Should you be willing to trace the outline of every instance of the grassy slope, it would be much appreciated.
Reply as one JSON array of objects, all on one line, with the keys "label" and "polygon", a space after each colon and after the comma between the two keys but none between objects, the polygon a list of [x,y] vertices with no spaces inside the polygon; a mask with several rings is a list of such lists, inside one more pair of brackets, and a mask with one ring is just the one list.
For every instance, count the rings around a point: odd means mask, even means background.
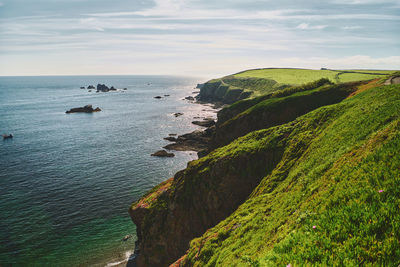
[{"label": "grassy slope", "polygon": [[360,86],[360,82],[354,83],[336,84],[332,85],[324,84],[320,86],[316,85],[303,91],[290,90],[291,94],[286,96],[285,91],[274,93],[271,98],[262,101],[252,106],[221,124],[218,123],[213,139],[213,144],[215,148],[229,143],[235,139],[248,133],[255,130],[263,129],[282,124],[291,121],[300,116],[312,110],[323,106],[340,102],[356,90]]},{"label": "grassy slope", "polygon": [[286,142],[283,158],[270,175],[266,176],[248,200],[231,215],[216,226],[210,229],[201,237],[192,241],[187,256],[180,261],[189,266],[268,266],[285,265],[290,263],[294,266],[314,264],[355,266],[361,263],[368,265],[381,264],[397,266],[400,262],[400,217],[399,208],[400,156],[398,152],[400,148],[400,85],[390,85],[367,90],[337,104],[320,108],[305,115],[287,124],[251,133],[212,153],[208,157],[226,157],[233,153],[239,153],[257,150],[263,142],[283,133]]}]

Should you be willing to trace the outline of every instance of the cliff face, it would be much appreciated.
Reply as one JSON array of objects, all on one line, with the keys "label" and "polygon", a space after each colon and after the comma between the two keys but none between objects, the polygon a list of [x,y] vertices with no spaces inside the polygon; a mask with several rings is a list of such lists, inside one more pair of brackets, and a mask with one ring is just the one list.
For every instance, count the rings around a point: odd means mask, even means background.
[{"label": "cliff face", "polygon": [[137,227],[140,240],[138,266],[205,266],[262,266],[319,264],[324,265],[356,265],[361,261],[373,264],[398,265],[400,256],[400,231],[398,209],[400,155],[396,151],[400,150],[400,85],[379,86],[378,80],[368,83],[355,83],[339,85],[324,85],[313,88],[265,96],[236,103],[224,114],[219,126],[216,149],[203,158],[189,163],[187,168],[153,189],[130,207],[130,214]]},{"label": "cliff face", "polygon": [[271,79],[261,78],[240,78],[233,76],[228,76],[220,79],[216,79],[209,81],[201,86],[199,96],[198,94],[197,99],[201,101],[212,102],[221,102],[225,104],[230,104],[240,100],[245,99],[251,96],[256,96],[261,94],[265,94],[280,90],[284,88],[288,87],[288,85],[279,84],[275,81]]},{"label": "cliff face", "polygon": [[[156,188],[131,207],[130,212],[132,218],[137,227],[140,240],[140,254],[138,260],[138,266],[165,266],[173,262],[187,250],[190,240],[200,235],[233,212],[249,195],[265,175],[271,171],[282,156],[285,140],[286,130],[270,136],[266,133],[258,134],[242,141],[248,143],[245,147],[239,142],[216,151],[198,161],[189,163],[188,168],[176,174],[174,178]],[[262,138],[263,142],[258,142],[258,138]]]}]

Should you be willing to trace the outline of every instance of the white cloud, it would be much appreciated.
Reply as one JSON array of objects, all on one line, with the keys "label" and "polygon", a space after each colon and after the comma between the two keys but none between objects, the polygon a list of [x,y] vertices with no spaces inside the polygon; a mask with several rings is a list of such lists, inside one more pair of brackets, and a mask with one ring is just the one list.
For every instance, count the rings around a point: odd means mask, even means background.
[{"label": "white cloud", "polygon": [[315,30],[313,29],[319,30],[323,29],[327,27],[327,25],[315,25],[311,26],[310,24],[306,23],[302,23],[300,24],[296,27],[297,29],[308,30]]},{"label": "white cloud", "polygon": [[344,27],[340,27],[344,30],[352,30],[361,29],[364,27],[358,26],[342,26]]}]

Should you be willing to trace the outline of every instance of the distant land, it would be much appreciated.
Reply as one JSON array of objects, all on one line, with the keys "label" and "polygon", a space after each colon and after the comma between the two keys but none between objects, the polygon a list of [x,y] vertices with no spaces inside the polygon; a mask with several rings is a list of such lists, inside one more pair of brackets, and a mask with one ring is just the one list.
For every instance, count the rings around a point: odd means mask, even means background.
[{"label": "distant land", "polygon": [[244,71],[200,84],[199,102],[210,102],[222,105],[216,124],[206,129],[212,135],[207,147],[198,160],[191,161],[186,168],[152,189],[131,206],[129,212],[137,228],[138,243],[136,259],[138,266],[357,266],[398,266],[400,262],[400,215],[399,211],[400,175],[400,72],[392,70],[319,70],[270,68]]}]

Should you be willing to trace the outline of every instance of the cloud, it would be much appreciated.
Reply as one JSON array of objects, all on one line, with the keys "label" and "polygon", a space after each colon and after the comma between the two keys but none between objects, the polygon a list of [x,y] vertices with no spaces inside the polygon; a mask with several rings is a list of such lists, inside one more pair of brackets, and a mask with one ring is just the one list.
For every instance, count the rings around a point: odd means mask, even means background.
[{"label": "cloud", "polygon": [[327,25],[317,25],[311,26],[310,24],[306,23],[302,23],[295,27],[298,29],[305,30],[319,30],[323,29],[327,27]]},{"label": "cloud", "polygon": [[344,26],[340,28],[344,30],[350,30],[361,29],[364,27],[358,26]]},{"label": "cloud", "polygon": [[344,5],[374,5],[391,4],[398,4],[398,0],[333,0],[332,2],[337,4]]}]

